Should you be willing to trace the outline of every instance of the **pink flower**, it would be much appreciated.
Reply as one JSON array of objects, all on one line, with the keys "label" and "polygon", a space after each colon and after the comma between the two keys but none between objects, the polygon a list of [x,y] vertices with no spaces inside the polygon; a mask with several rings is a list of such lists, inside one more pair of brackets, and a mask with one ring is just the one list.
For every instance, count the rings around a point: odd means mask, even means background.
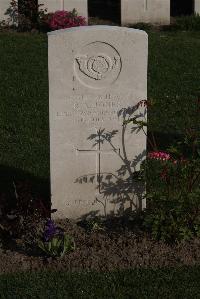
[{"label": "pink flower", "polygon": [[159,152],[153,151],[155,152],[151,152],[148,154],[148,158],[151,159],[161,160],[164,161],[169,160],[171,159],[170,154],[163,152]]},{"label": "pink flower", "polygon": [[62,10],[64,11],[56,11],[55,13],[51,14],[51,17],[49,21],[49,25],[52,30],[62,29],[67,28],[86,25],[86,20],[84,17],[75,15],[77,14],[74,11],[70,12],[66,11]]},{"label": "pink flower", "polygon": [[180,164],[186,163],[189,161],[187,160],[182,157],[178,160],[173,159],[170,155],[170,154],[164,152],[154,151],[155,152],[151,152],[148,154],[148,158],[151,159],[153,159],[165,161],[170,160],[173,164],[177,165],[175,164],[182,163]]}]

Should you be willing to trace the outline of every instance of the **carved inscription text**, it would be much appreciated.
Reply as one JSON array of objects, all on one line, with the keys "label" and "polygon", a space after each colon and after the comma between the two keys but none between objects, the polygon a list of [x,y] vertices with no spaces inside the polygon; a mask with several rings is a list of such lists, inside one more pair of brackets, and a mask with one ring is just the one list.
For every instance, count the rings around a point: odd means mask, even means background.
[{"label": "carved inscription text", "polygon": [[100,123],[106,121],[118,121],[118,112],[121,106],[121,98],[117,95],[105,94],[107,95],[90,96],[92,95],[82,95],[72,96],[66,99],[68,109],[65,111],[56,111],[56,117],[60,119],[66,118],[70,118],[70,121],[77,123]]}]

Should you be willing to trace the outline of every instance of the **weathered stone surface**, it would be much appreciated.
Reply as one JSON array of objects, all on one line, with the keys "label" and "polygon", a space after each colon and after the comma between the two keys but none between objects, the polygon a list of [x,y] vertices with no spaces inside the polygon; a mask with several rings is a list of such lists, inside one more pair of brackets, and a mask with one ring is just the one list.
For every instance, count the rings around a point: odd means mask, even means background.
[{"label": "weathered stone surface", "polygon": [[[130,117],[132,109],[140,100],[145,100],[147,96],[147,63],[148,47],[147,34],[142,31],[120,27],[104,26],[86,26],[77,28],[55,31],[48,34],[49,60],[49,90],[50,112],[50,152],[52,207],[58,210],[52,217],[57,218],[67,217],[71,219],[78,219],[90,215],[107,215],[118,212],[123,213],[128,209],[132,209],[145,207],[145,202],[142,198],[145,189],[143,184],[133,183],[132,174],[134,170],[138,170],[141,162],[145,158],[146,150],[146,137],[143,132],[132,130],[135,125],[122,125],[124,120]],[[140,108],[134,114],[144,113],[144,108]],[[138,118],[143,120],[143,114]]]},{"label": "weathered stone surface", "polygon": [[200,0],[194,0],[194,9],[195,13],[200,14]]},{"label": "weathered stone surface", "polygon": [[121,0],[121,21],[122,25],[132,24],[141,22],[148,23],[162,24],[165,25],[170,24],[170,0]]},{"label": "weathered stone surface", "polygon": [[7,15],[5,15],[5,13],[9,7],[10,5],[10,0],[0,0],[0,21],[5,20],[6,20],[10,17]]},{"label": "weathered stone surface", "polygon": [[54,12],[58,10],[65,10],[70,11],[74,9],[75,8],[80,16],[82,16],[86,18],[87,21],[88,17],[88,11],[87,0],[38,0],[38,1],[40,4],[44,4],[43,8],[47,8],[48,10],[48,12]]}]

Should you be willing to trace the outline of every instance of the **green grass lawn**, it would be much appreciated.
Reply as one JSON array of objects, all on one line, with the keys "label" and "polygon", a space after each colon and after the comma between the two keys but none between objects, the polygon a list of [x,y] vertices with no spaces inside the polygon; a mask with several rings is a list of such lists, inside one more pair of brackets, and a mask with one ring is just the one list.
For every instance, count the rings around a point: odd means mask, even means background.
[{"label": "green grass lawn", "polygon": [[18,178],[27,178],[36,183],[37,188],[44,189],[44,193],[49,191],[49,140],[48,117],[48,76],[47,39],[46,35],[14,34],[0,34],[0,41],[1,65],[0,76],[2,84],[0,86],[0,112],[1,116],[0,123],[0,150],[1,154],[0,163],[0,174],[2,185],[11,188],[12,181]]},{"label": "green grass lawn", "polygon": [[[47,38],[45,34],[38,35],[24,34],[10,34],[0,33],[0,55],[1,59],[0,78],[0,111],[1,115],[0,122],[0,151],[1,153],[0,164],[4,173],[9,173],[11,169],[17,175],[30,175],[38,179],[49,180],[49,141],[48,118],[48,79]],[[148,80],[148,97],[154,99],[155,105],[154,111],[149,116],[149,129],[164,133],[168,133],[181,132],[183,127],[189,124],[198,124],[193,116],[194,108],[195,91],[200,87],[200,61],[199,57],[200,49],[200,32],[153,32],[149,34],[149,57]]]},{"label": "green grass lawn", "polygon": [[149,34],[149,57],[148,80],[148,97],[155,100],[155,110],[152,116],[150,114],[149,124],[150,128],[155,131],[159,131],[171,133],[178,132],[182,132],[183,128],[188,126],[197,125],[197,119],[194,117],[196,109],[195,100],[196,93],[200,88],[200,32],[173,32],[169,33],[165,32],[155,32]]},{"label": "green grass lawn", "polygon": [[[46,35],[0,33],[0,55],[1,59],[0,78],[0,162],[0,184],[3,188],[17,178],[29,178],[47,192],[49,185],[49,140],[48,117],[48,92],[47,39]],[[200,298],[199,284],[200,280],[199,267],[181,269],[153,271],[140,269],[112,274],[80,274],[52,273],[50,278],[48,273],[37,275],[8,275],[0,277],[0,298],[133,298]],[[195,94],[200,86],[200,32],[149,32],[149,39],[148,97],[154,100],[155,108],[149,115],[149,129],[158,133],[166,140],[166,136],[173,139],[173,134],[182,133],[184,128],[188,126],[199,126],[199,120],[195,118]]]},{"label": "green grass lawn", "polygon": [[93,299],[91,298],[104,299],[108,298],[111,299],[134,299],[165,298],[169,299],[176,298],[186,298],[196,299],[200,298],[200,291],[199,287],[200,281],[200,267],[183,267],[178,269],[171,268],[161,269],[137,269],[133,270],[119,271],[108,273],[85,272],[79,273],[53,272],[26,273],[24,274],[20,273],[16,275],[0,275],[0,298],[12,299],[32,298],[82,298]]},{"label": "green grass lawn", "polygon": [[46,35],[36,36],[25,34],[1,34],[0,39],[1,67],[0,75],[2,84],[0,86],[0,98],[1,96],[0,107],[1,117],[0,124],[1,140],[0,144],[1,156],[1,164],[26,171],[40,177],[47,178],[49,174],[49,143],[48,120],[48,75],[47,40]]}]

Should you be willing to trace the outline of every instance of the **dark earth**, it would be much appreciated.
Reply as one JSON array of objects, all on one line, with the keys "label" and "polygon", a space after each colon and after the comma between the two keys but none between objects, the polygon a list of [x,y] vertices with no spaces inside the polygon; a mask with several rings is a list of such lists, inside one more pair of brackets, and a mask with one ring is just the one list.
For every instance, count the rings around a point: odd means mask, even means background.
[{"label": "dark earth", "polygon": [[[30,239],[30,235],[34,232],[34,228],[27,228],[26,234],[19,238],[10,237],[6,240],[4,235],[4,241],[0,250],[0,274],[24,271],[59,270],[74,271],[87,270],[108,271],[120,269],[124,269],[142,267],[149,267],[153,268],[164,267],[176,267],[184,265],[200,265],[200,238],[193,239],[188,242],[184,241],[173,245],[168,245],[163,242],[152,240],[148,234],[141,231],[137,228],[129,227],[120,220],[114,219],[102,227],[97,225],[96,229],[89,229],[85,224],[79,225],[67,219],[56,221],[56,223],[59,227],[64,229],[64,231],[74,238],[76,247],[74,251],[65,254],[62,258],[58,257],[54,258],[46,256],[35,244],[31,246],[23,245]],[[44,221],[40,225],[44,225]]]},{"label": "dark earth", "polygon": [[12,181],[1,177],[0,184],[0,274],[24,271],[58,270],[75,271],[88,270],[107,271],[140,267],[149,267],[153,268],[164,267],[176,267],[186,265],[191,266],[200,264],[200,238],[194,238],[188,241],[168,244],[163,241],[159,241],[153,240],[149,232],[142,227],[143,212],[132,212],[122,217],[112,217],[105,219],[94,218],[86,219],[76,223],[67,219],[59,220],[55,221],[56,225],[67,234],[74,238],[75,246],[75,250],[67,253],[62,257],[50,257],[43,252],[38,246],[38,239],[42,239],[47,219],[51,219],[54,211],[51,209],[50,200],[50,192],[45,188],[43,192],[41,186],[37,188],[33,186],[33,179],[19,180]]}]

